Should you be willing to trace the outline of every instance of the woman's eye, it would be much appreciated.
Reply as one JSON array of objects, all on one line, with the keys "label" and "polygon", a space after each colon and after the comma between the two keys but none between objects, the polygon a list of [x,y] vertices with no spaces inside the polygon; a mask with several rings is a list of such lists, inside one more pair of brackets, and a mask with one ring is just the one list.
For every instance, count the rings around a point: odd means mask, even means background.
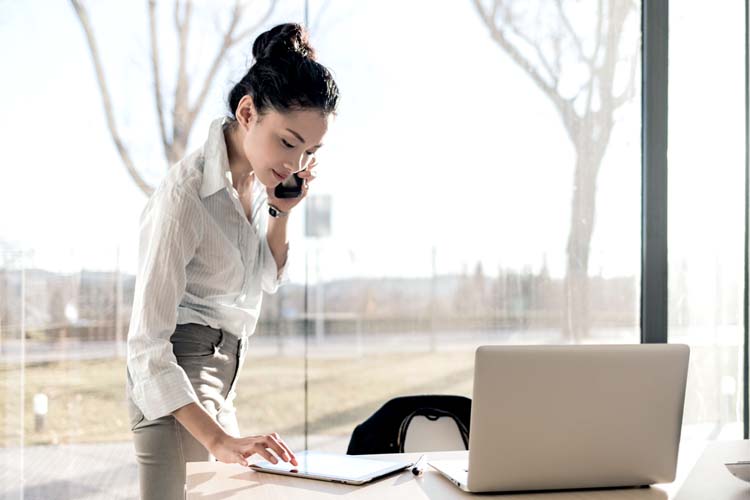
[{"label": "woman's eye", "polygon": [[294,146],[284,139],[282,139],[282,143],[288,148],[294,148]]},{"label": "woman's eye", "polygon": [[313,156],[317,153],[315,151],[311,152],[307,151],[306,154],[309,156]]}]

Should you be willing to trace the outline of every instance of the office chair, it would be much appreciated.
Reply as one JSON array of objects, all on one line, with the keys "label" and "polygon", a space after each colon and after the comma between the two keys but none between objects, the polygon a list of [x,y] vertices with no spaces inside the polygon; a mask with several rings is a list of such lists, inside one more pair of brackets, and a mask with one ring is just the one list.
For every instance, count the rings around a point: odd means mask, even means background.
[{"label": "office chair", "polygon": [[448,395],[414,395],[394,398],[387,402],[367,419],[356,427],[351,436],[347,453],[351,455],[414,452],[462,450],[468,449],[471,406],[471,399],[462,396]]}]

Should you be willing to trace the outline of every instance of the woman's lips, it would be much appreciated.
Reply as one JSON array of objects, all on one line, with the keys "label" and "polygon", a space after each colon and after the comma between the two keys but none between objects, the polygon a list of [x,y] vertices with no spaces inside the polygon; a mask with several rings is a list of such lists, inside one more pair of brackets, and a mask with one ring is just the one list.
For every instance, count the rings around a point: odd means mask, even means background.
[{"label": "woman's lips", "polygon": [[272,168],[272,171],[277,179],[277,180],[282,181],[284,181],[286,178],[274,170]]}]

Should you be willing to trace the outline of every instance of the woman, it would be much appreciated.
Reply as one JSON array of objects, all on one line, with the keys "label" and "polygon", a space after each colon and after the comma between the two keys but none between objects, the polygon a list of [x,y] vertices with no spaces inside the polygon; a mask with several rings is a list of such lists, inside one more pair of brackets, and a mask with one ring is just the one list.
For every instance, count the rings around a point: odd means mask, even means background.
[{"label": "woman", "polygon": [[[138,274],[128,340],[128,396],[142,499],[183,499],[186,461],[216,460],[246,465],[248,456],[256,454],[276,464],[280,460],[298,465],[293,453],[277,433],[240,438],[233,402],[236,380],[244,358],[247,339],[255,330],[264,291],[273,294],[284,280],[288,249],[286,229],[289,215],[308,192],[308,184],[316,177],[314,154],[321,145],[338,102],[338,89],[329,71],[316,61],[305,32],[298,24],[282,24],[260,35],[253,44],[254,63],[228,96],[231,117],[212,122],[205,145],[176,164],[149,200],[141,219]],[[304,182],[299,198],[276,198],[273,188],[296,172]]]}]

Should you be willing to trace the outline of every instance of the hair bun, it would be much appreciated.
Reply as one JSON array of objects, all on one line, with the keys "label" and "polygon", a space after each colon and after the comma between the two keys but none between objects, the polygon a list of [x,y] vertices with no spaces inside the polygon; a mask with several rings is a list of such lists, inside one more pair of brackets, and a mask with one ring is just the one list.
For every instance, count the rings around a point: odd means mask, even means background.
[{"label": "hair bun", "polygon": [[296,23],[286,23],[274,27],[258,36],[254,42],[252,51],[254,59],[257,61],[264,59],[285,59],[296,54],[302,57],[315,60],[315,56],[314,49],[308,44],[308,33],[302,26]]}]

